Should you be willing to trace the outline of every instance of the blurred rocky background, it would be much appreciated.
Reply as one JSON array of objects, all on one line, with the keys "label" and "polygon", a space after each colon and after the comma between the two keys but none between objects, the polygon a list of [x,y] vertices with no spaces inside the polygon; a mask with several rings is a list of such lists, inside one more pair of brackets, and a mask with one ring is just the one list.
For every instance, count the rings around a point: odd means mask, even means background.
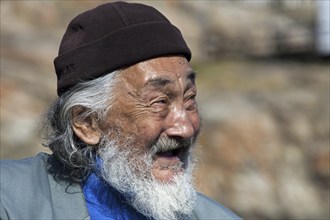
[{"label": "blurred rocky background", "polygon": [[[197,150],[200,167],[196,173],[196,183],[200,191],[229,207],[246,219],[329,219],[330,152],[329,147],[329,52],[329,25],[321,25],[329,21],[329,1],[287,0],[256,1],[242,0],[221,1],[138,1],[154,6],[167,15],[171,21],[181,29],[193,52],[192,64],[198,73],[199,105],[203,120],[203,127]],[[69,21],[80,12],[104,2],[100,1],[19,1],[1,1],[1,153],[1,159],[16,159],[34,155],[40,151],[48,151],[42,147],[38,138],[39,117],[56,97],[56,79],[52,62],[57,54],[59,43]]]}]

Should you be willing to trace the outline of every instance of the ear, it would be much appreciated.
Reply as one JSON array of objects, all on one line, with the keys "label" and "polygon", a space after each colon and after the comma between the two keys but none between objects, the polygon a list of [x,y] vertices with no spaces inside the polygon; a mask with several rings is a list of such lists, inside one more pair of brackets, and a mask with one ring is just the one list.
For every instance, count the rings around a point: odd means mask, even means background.
[{"label": "ear", "polygon": [[101,133],[97,122],[95,117],[92,116],[94,115],[90,115],[86,117],[79,117],[84,110],[85,109],[79,108],[74,108],[72,111],[72,115],[73,121],[72,128],[77,137],[87,144],[91,145],[95,145],[99,143],[101,138]]}]

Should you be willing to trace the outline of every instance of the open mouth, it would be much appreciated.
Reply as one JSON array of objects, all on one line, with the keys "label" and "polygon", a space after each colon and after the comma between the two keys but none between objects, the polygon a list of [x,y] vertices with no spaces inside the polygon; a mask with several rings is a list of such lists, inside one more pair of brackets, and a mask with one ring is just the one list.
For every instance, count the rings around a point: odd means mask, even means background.
[{"label": "open mouth", "polygon": [[160,139],[150,148],[153,161],[152,162],[152,173],[155,178],[161,181],[169,182],[174,176],[185,173],[186,170],[189,164],[190,153],[191,145],[191,141],[179,141],[172,139]]},{"label": "open mouth", "polygon": [[171,157],[175,156],[179,157],[183,154],[186,149],[184,147],[180,147],[178,148],[162,152],[158,152],[156,155],[164,157]]},{"label": "open mouth", "polygon": [[150,149],[153,161],[154,164],[158,164],[157,166],[164,168],[174,167],[182,169],[185,169],[188,164],[189,154],[190,154],[191,142],[190,140],[182,141],[178,141],[174,139],[165,138],[161,138],[154,143]]},{"label": "open mouth", "polygon": [[162,158],[163,161],[170,161],[174,162],[175,161],[179,163],[184,167],[186,166],[187,159],[188,157],[189,147],[179,147],[171,150],[163,151],[156,153],[155,158]]}]

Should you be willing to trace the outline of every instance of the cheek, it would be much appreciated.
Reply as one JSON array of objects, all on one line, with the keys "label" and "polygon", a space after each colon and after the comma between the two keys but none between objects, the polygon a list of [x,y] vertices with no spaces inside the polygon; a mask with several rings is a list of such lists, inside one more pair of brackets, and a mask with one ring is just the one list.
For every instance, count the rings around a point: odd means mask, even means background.
[{"label": "cheek", "polygon": [[111,123],[108,123],[110,127],[117,132],[111,132],[115,136],[114,138],[118,137],[123,140],[127,138],[131,139],[134,146],[141,148],[150,146],[154,141],[158,138],[162,131],[162,122],[147,114],[142,114],[137,117],[137,114],[131,114],[122,112],[111,119]]},{"label": "cheek", "polygon": [[162,132],[162,122],[158,120],[154,120],[153,118],[145,117],[144,118],[135,122],[137,127],[137,132],[136,134],[138,139],[140,139],[141,143],[145,146],[149,146],[159,137]]}]

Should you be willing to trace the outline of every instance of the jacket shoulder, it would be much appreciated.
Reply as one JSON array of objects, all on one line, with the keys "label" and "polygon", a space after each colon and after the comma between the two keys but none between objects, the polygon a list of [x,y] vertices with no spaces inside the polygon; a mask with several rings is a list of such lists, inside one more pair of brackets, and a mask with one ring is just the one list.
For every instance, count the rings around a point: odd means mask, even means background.
[{"label": "jacket shoulder", "polygon": [[[0,163],[2,168],[16,169],[16,171],[22,171],[27,168],[29,168],[32,166],[39,166],[41,162],[43,165],[49,155],[45,153],[40,153],[35,156],[17,160],[1,160]],[[6,170],[4,169],[3,171],[5,172]]]},{"label": "jacket shoulder", "polygon": [[[50,197],[51,197],[46,166],[46,162],[48,155],[40,152],[37,156],[20,160],[4,160],[0,161],[0,182],[1,206],[0,219],[9,219],[14,218],[19,219],[28,218],[30,214],[35,217],[37,216],[42,217],[51,216],[52,212],[50,202],[51,204]],[[40,213],[31,213],[32,209]],[[38,210],[31,208],[33,207],[39,207]]]},{"label": "jacket shoulder", "polygon": [[49,155],[40,152],[37,156],[20,160],[6,160],[0,161],[0,195],[1,202],[0,205],[0,219],[89,219],[84,197],[82,193],[80,185],[72,185],[67,182],[58,182],[54,180],[52,175],[47,172],[47,161]]},{"label": "jacket shoulder", "polygon": [[197,200],[196,209],[195,207],[194,213],[197,219],[215,219],[219,220],[220,219],[236,220],[242,219],[230,210],[222,205],[200,193],[198,193]]},{"label": "jacket shoulder", "polygon": [[[37,182],[41,178],[47,177],[46,162],[48,155],[40,152],[37,156],[23,159],[19,160],[4,160],[0,161],[1,178],[0,180],[2,185],[6,186],[7,191],[12,188],[15,188],[19,186],[19,188],[24,187],[33,187],[27,183]],[[33,186],[36,187],[38,186]]]}]

